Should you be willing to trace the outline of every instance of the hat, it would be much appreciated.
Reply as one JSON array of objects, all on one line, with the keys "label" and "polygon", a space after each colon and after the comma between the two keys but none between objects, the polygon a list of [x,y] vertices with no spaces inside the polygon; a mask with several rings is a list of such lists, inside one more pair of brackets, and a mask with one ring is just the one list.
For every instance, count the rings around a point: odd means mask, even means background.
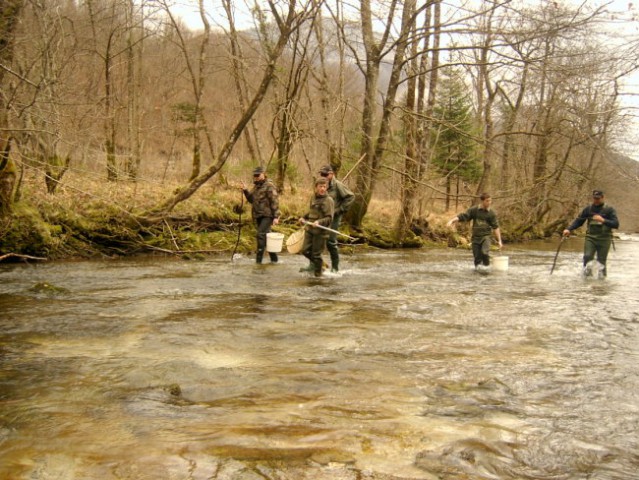
[{"label": "hat", "polygon": [[321,167],[319,171],[320,174],[327,174],[333,172],[333,170],[331,166],[329,165],[325,165]]},{"label": "hat", "polygon": [[604,192],[601,190],[593,190],[592,195],[594,197],[599,197],[599,198],[604,196]]},{"label": "hat", "polygon": [[253,176],[258,176],[266,171],[265,170],[262,166],[257,166],[253,171]]},{"label": "hat", "polygon": [[321,178],[316,179],[315,184],[315,186],[322,184],[324,185],[328,185],[328,180],[325,178],[319,177]]}]

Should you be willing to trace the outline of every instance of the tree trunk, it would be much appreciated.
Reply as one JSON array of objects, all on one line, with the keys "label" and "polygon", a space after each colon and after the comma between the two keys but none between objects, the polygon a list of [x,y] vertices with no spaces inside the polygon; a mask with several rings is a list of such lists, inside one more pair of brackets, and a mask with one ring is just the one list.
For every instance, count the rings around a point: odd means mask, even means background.
[{"label": "tree trunk", "polygon": [[480,51],[480,59],[479,63],[480,79],[478,87],[480,91],[480,98],[484,98],[484,92],[486,95],[484,104],[480,106],[480,110],[483,114],[484,132],[482,141],[483,145],[483,172],[477,187],[476,192],[478,195],[490,189],[491,182],[493,147],[494,123],[492,117],[492,110],[497,90],[492,84],[489,67],[489,53],[493,47],[493,35],[492,18],[495,12],[494,8],[489,10],[487,13],[485,29],[485,39]]},{"label": "tree trunk", "polygon": [[[374,131],[376,101],[380,65],[383,58],[380,51],[387,40],[383,39],[379,44],[374,43],[373,25],[370,0],[361,0],[363,37],[366,53],[366,81],[364,107],[362,117],[363,135],[361,152],[364,158],[357,170],[355,198],[347,219],[353,228],[360,230],[374,190],[382,159],[390,133],[390,126],[406,50],[408,45],[409,34],[415,21],[414,10],[414,0],[405,1],[400,30],[395,52],[389,83],[386,94],[378,130],[375,136]],[[392,17],[397,1],[391,1],[389,17]]]},{"label": "tree trunk", "polygon": [[299,108],[299,100],[307,81],[309,71],[308,64],[309,43],[312,37],[313,29],[309,29],[305,34],[305,39],[300,38],[300,30],[296,31],[290,46],[292,53],[285,83],[282,78],[279,83],[283,86],[284,97],[275,104],[276,112],[274,122],[277,126],[275,142],[277,146],[277,175],[275,181],[278,192],[283,194],[285,181],[288,174],[289,158],[294,145],[299,137],[297,125],[296,126]]},{"label": "tree trunk", "polygon": [[[242,62],[243,54],[237,30],[236,29],[231,0],[223,0],[222,2],[229,24],[229,38],[231,53],[231,64],[234,82],[238,101],[241,111],[246,111],[248,100],[248,86]],[[248,126],[244,131],[244,136],[249,154],[255,163],[261,165],[264,163],[262,156],[259,140],[259,135],[255,120],[251,119]]]},{"label": "tree trunk", "polygon": [[70,164],[70,156],[68,156],[63,159],[57,156],[45,160],[46,165],[45,178],[45,182],[48,194],[54,194],[62,178],[68,169]]},{"label": "tree trunk", "polygon": [[404,168],[404,173],[402,177],[401,198],[401,210],[396,227],[396,236],[400,244],[404,240],[413,221],[416,193],[418,187],[419,161],[417,157],[417,117],[416,104],[418,69],[419,58],[417,53],[419,40],[415,36],[415,29],[413,25],[411,48],[411,60],[408,65],[408,76],[404,120],[404,129],[406,137]]},{"label": "tree trunk", "polygon": [[105,117],[104,121],[105,137],[105,147],[107,171],[107,181],[117,181],[118,177],[118,173],[116,151],[116,121],[113,103],[114,103],[111,69],[112,64],[111,49],[113,34],[110,34],[104,59],[105,67],[105,96],[104,101]]},{"label": "tree trunk", "polygon": [[[10,155],[12,138],[9,117],[10,100],[6,97],[5,80],[6,68],[0,68],[0,218],[4,217],[11,212],[13,203],[13,195],[17,176],[15,165]],[[24,0],[3,0],[0,9],[0,64],[7,67],[11,67],[14,53],[15,30],[24,4]]]},{"label": "tree trunk", "polygon": [[127,84],[128,91],[127,102],[127,126],[128,140],[126,169],[126,173],[129,179],[133,181],[137,181],[141,162],[141,153],[139,119],[139,93],[140,87],[139,82],[141,65],[141,60],[137,54],[141,47],[142,38],[139,45],[135,33],[136,29],[135,8],[135,4],[133,0],[129,0],[127,12]]},{"label": "tree trunk", "polygon": [[[318,77],[320,102],[323,125],[324,142],[327,146],[327,162],[331,166],[337,176],[342,166],[342,159],[344,144],[344,117],[345,105],[342,100],[344,87],[344,47],[341,37],[337,37],[338,47],[339,63],[337,87],[337,94],[338,100],[337,107],[331,107],[331,94],[329,86],[335,83],[334,77],[329,79],[326,57],[326,42],[324,36],[324,32],[322,16],[318,15],[314,23],[315,32],[319,57],[319,70]],[[338,121],[333,135],[331,129],[332,119],[337,117]],[[320,0],[313,0],[315,4],[319,6]]]}]

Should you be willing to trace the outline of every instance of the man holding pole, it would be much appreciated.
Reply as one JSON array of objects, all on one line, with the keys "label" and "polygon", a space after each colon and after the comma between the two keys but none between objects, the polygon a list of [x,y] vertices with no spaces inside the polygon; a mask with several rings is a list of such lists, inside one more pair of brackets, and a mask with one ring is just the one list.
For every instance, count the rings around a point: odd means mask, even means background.
[{"label": "man holding pole", "polygon": [[[334,205],[334,213],[332,222],[329,228],[338,232],[342,217],[349,209],[355,198],[353,192],[348,189],[343,183],[336,179],[333,169],[330,165],[325,165],[318,171],[322,178],[326,178],[328,182],[327,194],[333,199]],[[336,232],[331,232],[328,237],[327,244],[327,248],[330,254],[331,262],[331,272],[338,272],[339,268],[339,252]]]},{"label": "man holding pole", "polygon": [[298,220],[302,224],[307,224],[305,231],[304,242],[302,248],[302,254],[309,259],[313,267],[314,277],[321,277],[323,265],[322,255],[328,235],[328,231],[320,227],[328,227],[332,223],[334,212],[334,204],[333,200],[327,193],[328,183],[327,179],[322,177],[316,180],[315,185],[315,191],[310,201],[310,207],[308,213]]},{"label": "man holding pole", "polygon": [[597,260],[602,266],[600,273],[600,277],[605,277],[607,273],[606,268],[607,257],[612,240],[612,229],[619,229],[619,222],[616,212],[614,208],[604,203],[604,192],[600,190],[594,190],[592,193],[592,204],[584,208],[580,214],[563,232],[563,236],[566,237],[570,235],[572,231],[578,228],[587,222],[587,228],[584,246],[583,261],[583,272],[585,276],[592,276],[592,270],[589,264],[594,258],[596,253]]},{"label": "man holding pole", "polygon": [[[278,225],[280,216],[278,195],[274,184],[268,179],[264,168],[259,166],[253,170],[253,181],[254,187],[250,192],[242,181],[240,188],[246,198],[252,205],[252,215],[257,229],[256,238],[257,243],[256,260],[256,264],[261,264],[266,250],[267,235],[271,230],[271,225]],[[271,263],[278,263],[278,253],[268,252]]]}]

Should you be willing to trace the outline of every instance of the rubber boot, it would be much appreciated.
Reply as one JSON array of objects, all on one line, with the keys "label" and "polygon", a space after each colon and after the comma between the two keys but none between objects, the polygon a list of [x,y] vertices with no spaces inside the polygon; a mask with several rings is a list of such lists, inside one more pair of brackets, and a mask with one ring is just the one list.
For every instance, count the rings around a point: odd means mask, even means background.
[{"label": "rubber boot", "polygon": [[269,252],[269,255],[271,263],[278,263],[278,257],[277,253],[273,252]]},{"label": "rubber boot", "polygon": [[339,256],[337,252],[331,252],[331,272],[338,272],[339,270]]},{"label": "rubber boot", "polygon": [[313,262],[310,262],[308,266],[304,267],[299,268],[299,272],[313,272],[315,269]]},{"label": "rubber boot", "polygon": [[323,266],[323,262],[321,259],[318,261],[314,262],[314,276],[316,277],[320,277],[322,276]]},{"label": "rubber boot", "polygon": [[262,262],[264,251],[265,250],[258,250],[256,254],[256,262],[257,264],[261,264]]},{"label": "rubber boot", "polygon": [[592,275],[592,266],[589,261],[588,263],[585,264],[583,268],[583,276],[586,277],[591,277]]},{"label": "rubber boot", "polygon": [[606,265],[599,263],[598,265],[599,269],[598,270],[598,279],[605,279],[607,275]]}]

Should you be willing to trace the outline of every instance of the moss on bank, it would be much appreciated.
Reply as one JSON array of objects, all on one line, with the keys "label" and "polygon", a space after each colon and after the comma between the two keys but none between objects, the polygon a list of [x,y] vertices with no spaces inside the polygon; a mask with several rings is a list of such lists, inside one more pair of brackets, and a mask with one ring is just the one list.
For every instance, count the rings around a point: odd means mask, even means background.
[{"label": "moss on bank", "polygon": [[[36,177],[24,184],[22,198],[29,200],[14,204],[12,213],[0,221],[0,255],[11,253],[56,259],[126,256],[157,253],[196,258],[211,254],[230,255],[234,252],[250,255],[255,249],[255,227],[251,219],[251,206],[243,198],[237,188],[216,184],[207,185],[186,201],[178,204],[170,216],[150,225],[136,220],[136,214],[161,201],[168,186],[152,188],[125,182],[107,184],[82,177],[74,178],[68,174],[68,187],[62,186],[54,196],[43,193]],[[400,240],[395,233],[396,212],[400,210],[396,202],[373,200],[360,231],[353,231],[344,223],[340,230],[356,239],[352,241],[340,237],[342,244],[353,243],[360,248],[380,248],[469,247],[469,225],[463,225],[454,230],[446,227],[446,222],[453,214],[449,212],[437,213],[431,212],[413,222],[410,232]],[[280,200],[281,222],[273,229],[288,236],[300,228],[297,220],[307,209],[309,190],[283,196]],[[506,241],[518,240],[505,234],[510,229],[502,227],[502,235]]]},{"label": "moss on bank", "polygon": [[[250,206],[244,205],[240,224],[238,205],[233,206],[223,202],[211,202],[204,208],[190,212],[179,212],[151,226],[136,222],[135,216],[104,202],[94,201],[77,208],[68,208],[58,203],[41,203],[36,206],[22,202],[15,205],[12,215],[4,221],[0,233],[0,252],[30,255],[56,259],[126,256],[149,253],[172,254],[193,258],[197,255],[242,253],[249,254],[255,250],[255,227],[250,217]],[[365,220],[362,231],[353,232],[345,224],[341,230],[357,240],[351,242],[363,246],[382,248],[419,248],[430,245],[448,246],[451,232],[444,229],[438,231],[428,228],[417,229],[401,242],[397,241],[392,227],[372,217]],[[275,230],[288,236],[300,228],[297,220],[302,213],[288,209]]]}]

